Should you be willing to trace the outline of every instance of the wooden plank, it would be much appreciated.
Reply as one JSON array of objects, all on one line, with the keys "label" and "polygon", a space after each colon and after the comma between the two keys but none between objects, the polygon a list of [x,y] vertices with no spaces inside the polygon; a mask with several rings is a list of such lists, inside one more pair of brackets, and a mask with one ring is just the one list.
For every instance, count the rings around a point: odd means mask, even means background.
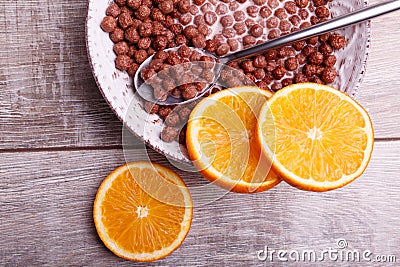
[{"label": "wooden plank", "polygon": [[[399,13],[395,12],[372,20],[372,36],[371,49],[368,60],[365,78],[361,86],[358,97],[359,102],[367,109],[371,116],[375,127],[375,134],[377,138],[399,138],[400,136],[398,132],[400,119],[400,97],[398,88],[400,88],[400,64],[397,63],[400,56],[400,28],[398,22]],[[385,2],[375,0],[370,2]]]},{"label": "wooden plank", "polygon": [[[0,7],[4,16],[0,16],[0,100],[0,149],[62,147],[78,147],[112,145],[119,145],[121,141],[121,124],[104,101],[93,80],[86,56],[84,24],[85,19],[86,1],[69,0],[49,1],[41,1],[37,0],[19,1],[0,1]],[[367,72],[358,100],[368,108],[372,115],[376,129],[376,138],[396,138],[400,137],[396,128],[400,117],[400,102],[398,96],[398,90],[400,83],[398,58],[400,57],[400,30],[398,26],[397,13],[374,19],[372,27],[373,40]],[[372,2],[383,2],[376,0]]]},{"label": "wooden plank", "polygon": [[0,1],[1,12],[0,21],[0,84],[1,91],[0,98],[0,148],[6,149],[15,148],[32,148],[78,146],[117,145],[121,143],[121,131],[122,125],[105,102],[93,79],[87,58],[85,42],[85,21],[87,1],[68,0],[56,1],[33,1]]},{"label": "wooden plank", "polygon": [[[266,245],[271,249],[301,250],[310,249],[321,250],[336,247],[335,243],[338,238],[346,238],[350,249],[370,250],[375,254],[395,254],[399,260],[400,235],[398,215],[400,211],[400,186],[397,182],[400,171],[400,142],[378,142],[366,173],[356,181],[342,189],[325,193],[315,193],[299,191],[283,183],[269,191],[254,195],[228,194],[209,204],[195,207],[191,231],[181,247],[170,256],[156,263],[162,265],[203,265],[232,266],[237,265],[248,266],[260,264],[255,253]],[[92,219],[92,205],[96,191],[103,178],[116,167],[125,161],[122,150],[94,150],[90,151],[68,151],[13,153],[2,153],[0,165],[0,221],[0,265],[17,266],[21,265],[82,266],[127,266],[131,263],[118,258],[106,249],[97,236]],[[195,187],[204,184],[204,179],[195,173],[179,172],[194,192]],[[171,166],[165,159],[154,152],[149,151],[150,158],[167,166]],[[131,159],[144,159],[144,150],[130,150]],[[332,265],[329,260],[324,265]]]}]

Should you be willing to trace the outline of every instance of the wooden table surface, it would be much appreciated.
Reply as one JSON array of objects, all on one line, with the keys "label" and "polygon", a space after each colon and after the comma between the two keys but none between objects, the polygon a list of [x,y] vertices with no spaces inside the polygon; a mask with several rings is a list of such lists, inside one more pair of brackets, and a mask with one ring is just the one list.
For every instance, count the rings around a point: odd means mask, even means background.
[{"label": "wooden table surface", "polygon": [[[0,0],[0,221],[0,266],[46,266],[130,266],[135,264],[118,258],[108,251],[97,236],[92,219],[92,205],[98,185],[114,168],[125,163],[121,142],[122,125],[105,102],[95,84],[87,59],[85,44],[85,23],[86,1],[70,0],[44,0],[12,1]],[[259,265],[277,266],[283,262],[259,262],[256,252],[264,248],[279,250],[321,250],[336,247],[337,240],[343,238],[348,242],[348,249],[369,250],[375,255],[395,255],[400,263],[400,183],[396,183],[400,177],[400,33],[399,12],[372,20],[372,45],[366,74],[357,100],[371,113],[376,135],[375,147],[371,163],[362,177],[344,188],[326,193],[301,192],[283,183],[269,191],[254,195],[229,194],[211,204],[195,208],[192,227],[182,246],[168,257],[153,264],[168,265]],[[185,181],[193,185],[203,183],[201,175],[181,173]],[[143,159],[143,149],[137,140],[137,148],[132,151],[132,159]],[[171,166],[163,156],[148,150],[152,160]],[[335,262],[341,265],[365,266],[369,263]],[[333,265],[334,261],[327,260],[314,266]],[[384,1],[369,1],[375,3]]]}]

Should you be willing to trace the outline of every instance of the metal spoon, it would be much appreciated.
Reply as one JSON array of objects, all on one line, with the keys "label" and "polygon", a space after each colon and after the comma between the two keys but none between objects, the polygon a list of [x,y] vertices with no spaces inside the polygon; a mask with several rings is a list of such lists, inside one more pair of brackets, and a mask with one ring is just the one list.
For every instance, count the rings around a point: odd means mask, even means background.
[{"label": "metal spoon", "polygon": [[[366,20],[400,9],[400,0],[393,0],[378,4],[368,7],[359,10],[312,26],[302,30],[288,34],[278,38],[271,40],[259,45],[218,58],[214,55],[202,49],[198,49],[205,55],[212,57],[218,61],[220,66],[230,62],[247,58],[263,53],[267,50],[285,45],[293,42],[302,40],[325,33],[359,23]],[[211,89],[215,84],[221,70],[221,68],[217,69],[214,81],[207,86],[203,91],[198,93],[196,97],[188,100],[174,97],[170,94],[168,96],[164,101],[159,100],[154,97],[152,87],[148,84],[144,82],[140,75],[142,69],[147,67],[153,56],[151,56],[142,63],[138,69],[134,77],[134,85],[138,94],[144,99],[148,101],[162,105],[172,105],[188,103],[200,97]],[[168,49],[164,51],[176,50],[179,48],[174,48]]]}]

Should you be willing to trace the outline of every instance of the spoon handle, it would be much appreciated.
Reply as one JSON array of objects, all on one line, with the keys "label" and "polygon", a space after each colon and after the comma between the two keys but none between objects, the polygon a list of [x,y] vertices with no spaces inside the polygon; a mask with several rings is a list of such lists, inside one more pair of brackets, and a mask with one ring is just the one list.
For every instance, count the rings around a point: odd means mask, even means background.
[{"label": "spoon handle", "polygon": [[242,50],[220,58],[220,63],[224,64],[228,62],[250,57],[261,53],[269,49],[275,48],[296,41],[298,41],[322,34],[351,25],[356,24],[369,19],[400,9],[400,0],[392,0],[379,4],[364,8],[359,10],[312,26],[296,32],[291,33],[256,46],[243,50]]}]

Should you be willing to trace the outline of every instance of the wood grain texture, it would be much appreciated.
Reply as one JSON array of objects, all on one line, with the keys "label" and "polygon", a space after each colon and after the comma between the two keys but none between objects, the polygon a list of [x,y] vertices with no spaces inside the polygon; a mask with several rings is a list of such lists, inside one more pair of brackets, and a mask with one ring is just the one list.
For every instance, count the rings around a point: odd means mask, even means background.
[{"label": "wood grain texture", "polygon": [[113,114],[101,95],[95,84],[87,59],[85,41],[85,31],[86,1],[69,0],[55,1],[2,1],[0,3],[0,87],[1,91],[0,98],[0,148],[8,149],[19,148],[29,148],[85,146],[92,146],[100,144],[117,145],[121,143],[121,124]]},{"label": "wood grain texture", "polygon": [[[113,114],[99,92],[93,79],[86,56],[84,23],[85,25],[86,1],[68,0],[52,1],[48,0],[12,1],[0,0],[1,13],[0,20],[0,105],[0,149],[63,147],[80,147],[114,145],[119,145],[121,141],[121,124]],[[400,67],[397,61],[400,56],[400,31],[396,12],[373,20],[372,27],[373,42],[366,75],[358,99],[372,114],[377,138],[400,138],[397,128],[400,118],[400,101],[398,91],[400,84]],[[371,3],[384,2],[380,0],[375,0]]]},{"label": "wood grain texture", "polygon": [[[398,183],[400,142],[377,142],[371,163],[363,176],[345,188],[326,193],[315,193],[299,191],[283,183],[270,191],[254,195],[245,195],[230,193],[210,204],[195,207],[192,229],[181,247],[171,255],[155,264],[175,266],[180,265],[247,266],[261,264],[256,257],[256,252],[267,245],[272,249],[313,249],[320,250],[335,246],[336,239],[345,238],[351,249],[370,250],[376,254],[395,254],[399,260],[400,234],[400,222],[398,218],[400,211],[400,187]],[[125,160],[122,150],[99,150],[95,151],[16,153],[4,153],[0,165],[0,205],[1,226],[0,231],[0,266],[40,265],[53,266],[131,266],[132,263],[120,259],[107,250],[97,236],[92,219],[92,205],[97,188],[105,176]],[[203,185],[205,180],[200,175],[178,171],[194,192],[196,186]],[[158,162],[171,167],[166,159],[149,150],[149,157]],[[145,158],[143,150],[130,150],[131,159],[141,160]],[[279,266],[280,262],[275,262],[273,266]],[[327,267],[333,262],[326,262]]]},{"label": "wood grain texture", "polygon": [[[92,219],[92,206],[96,191],[103,178],[116,167],[124,163],[127,156],[131,160],[147,159],[144,149],[135,149],[124,154],[122,150],[109,147],[120,147],[122,125],[112,113],[96,87],[87,60],[85,44],[85,29],[86,1],[68,0],[46,0],[10,1],[0,0],[0,208],[0,266],[127,266],[138,265],[120,259],[107,250],[97,236]],[[400,56],[400,30],[397,12],[372,20],[372,45],[366,75],[357,100],[371,113],[377,138],[386,142],[377,142],[371,163],[366,172],[360,179],[342,189],[322,194],[299,191],[283,183],[270,191],[254,195],[225,194],[212,204],[196,206],[191,231],[182,246],[166,259],[156,262],[155,265],[218,266],[287,266],[279,262],[258,262],[255,252],[267,245],[272,249],[313,249],[320,250],[335,246],[336,238],[346,238],[351,249],[370,250],[377,254],[395,254],[400,261],[400,222],[398,218],[400,211],[400,186],[397,182],[400,171],[400,141],[388,142],[389,138],[399,140],[400,99],[398,91],[400,87],[400,67],[398,63]],[[198,174],[178,171],[190,187],[196,204],[213,193],[199,190],[208,183]],[[165,158],[150,150],[148,156],[152,160],[172,167]],[[136,141],[128,143],[136,147],[144,145]],[[323,266],[335,265],[328,261]],[[384,0],[371,0],[373,4]],[[354,266],[367,266],[364,262]],[[344,261],[343,266],[351,265]]]},{"label": "wood grain texture", "polygon": [[[400,96],[399,92],[400,84],[400,65],[398,62],[400,55],[400,27],[398,19],[399,13],[397,12],[373,19],[371,27],[372,35],[371,49],[367,65],[367,71],[357,99],[367,110],[370,114],[374,124],[376,138],[400,138],[399,130],[400,120]],[[370,1],[377,3],[385,1]]]}]

